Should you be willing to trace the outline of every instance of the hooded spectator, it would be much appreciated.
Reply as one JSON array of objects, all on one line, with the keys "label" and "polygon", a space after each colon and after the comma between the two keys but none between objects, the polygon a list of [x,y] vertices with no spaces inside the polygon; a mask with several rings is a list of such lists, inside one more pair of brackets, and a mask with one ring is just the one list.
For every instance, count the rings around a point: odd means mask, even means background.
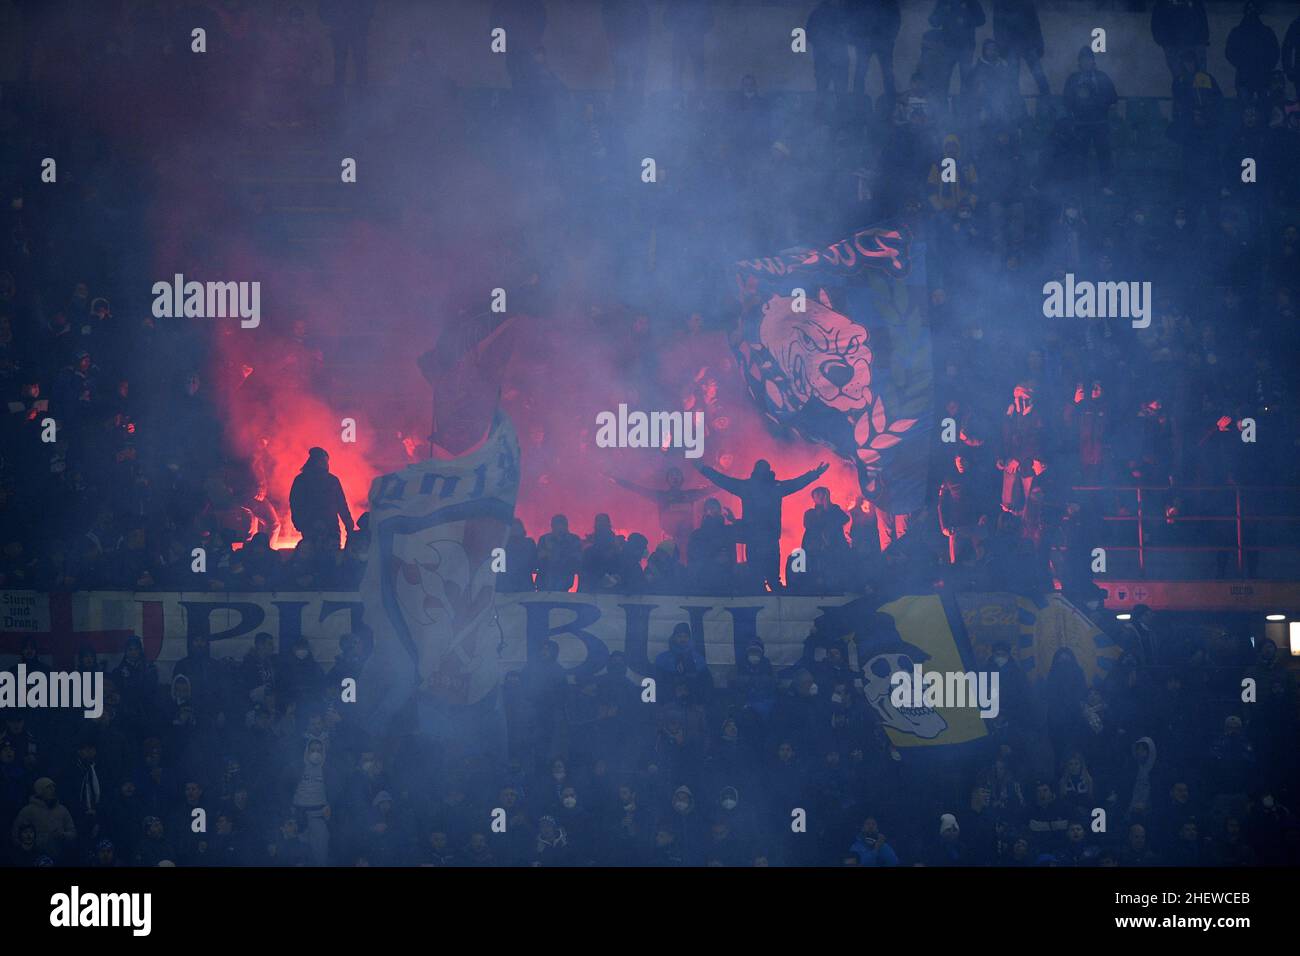
[{"label": "hooded spectator", "polygon": [[340,519],[345,533],[353,533],[355,527],[341,483],[329,470],[329,455],[323,448],[313,447],[299,474],[293,481],[290,492],[291,520],[304,539],[311,539],[327,550],[337,550],[339,545],[338,530]]},{"label": "hooded spectator", "polygon": [[20,810],[11,827],[11,838],[19,843],[20,832],[28,825],[34,829],[34,844],[37,852],[48,855],[55,860],[60,860],[73,850],[77,832],[73,817],[67,808],[59,801],[54,781],[48,777],[43,777],[35,781],[28,803]]}]

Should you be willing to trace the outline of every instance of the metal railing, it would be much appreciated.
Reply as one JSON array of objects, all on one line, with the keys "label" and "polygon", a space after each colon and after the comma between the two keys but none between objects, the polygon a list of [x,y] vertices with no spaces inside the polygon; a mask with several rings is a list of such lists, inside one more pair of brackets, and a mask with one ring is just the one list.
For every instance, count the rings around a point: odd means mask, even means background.
[{"label": "metal railing", "polygon": [[[1134,512],[1130,514],[1103,514],[1101,521],[1118,524],[1136,524],[1136,544],[1104,544],[1107,551],[1136,552],[1139,575],[1146,575],[1149,555],[1153,553],[1234,553],[1237,574],[1244,574],[1248,568],[1247,554],[1290,553],[1300,556],[1300,542],[1284,545],[1268,545],[1247,540],[1249,527],[1257,524],[1286,525],[1300,522],[1300,487],[1285,486],[1197,485],[1190,486],[1084,485],[1071,488],[1075,492],[1117,495],[1130,493],[1134,495]],[[1154,544],[1149,541],[1148,520],[1158,520],[1167,528],[1195,524],[1231,525],[1234,535],[1232,543],[1186,544]],[[1229,513],[1219,514],[1168,512],[1164,502],[1157,501],[1154,515],[1151,506],[1156,496],[1178,500],[1187,495],[1231,495],[1232,505]],[[1243,497],[1257,493],[1271,496],[1273,501],[1285,503],[1293,513],[1254,513],[1243,505]]]}]

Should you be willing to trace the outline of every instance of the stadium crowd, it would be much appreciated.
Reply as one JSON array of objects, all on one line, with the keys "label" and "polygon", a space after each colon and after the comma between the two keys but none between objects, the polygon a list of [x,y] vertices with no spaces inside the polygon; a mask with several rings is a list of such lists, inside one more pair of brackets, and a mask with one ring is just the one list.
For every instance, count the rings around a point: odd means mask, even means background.
[{"label": "stadium crowd", "polygon": [[[817,95],[771,93],[751,74],[732,93],[705,89],[711,53],[737,9],[694,0],[671,7],[672,93],[666,102],[645,92],[649,4],[634,0],[601,4],[616,86],[608,95],[569,92],[545,61],[545,4],[502,2],[492,15],[511,30],[510,94],[479,110],[473,93],[436,83],[420,39],[413,39],[396,88],[368,89],[365,37],[374,4],[320,4],[342,86],[350,52],[362,103],[376,109],[418,84],[432,109],[451,112],[479,154],[527,189],[561,183],[561,201],[531,207],[513,227],[541,249],[564,238],[604,249],[599,297],[617,335],[645,336],[642,363],[734,313],[697,302],[718,221],[729,222],[737,258],[897,217],[926,245],[938,411],[959,426],[957,449],[934,438],[930,503],[917,514],[893,515],[804,486],[806,575],[785,575],[790,590],[827,593],[945,577],[1037,593],[1057,582],[1081,604],[1096,603],[1084,555],[1108,534],[1101,519],[1129,507],[1117,490],[1090,497],[1077,486],[1160,486],[1153,540],[1206,546],[1221,577],[1236,545],[1186,518],[1218,513],[1224,502],[1201,486],[1297,486],[1296,458],[1240,441],[1246,418],[1267,434],[1295,435],[1294,385],[1279,358],[1293,353],[1300,246],[1300,17],[1280,40],[1247,3],[1237,29],[1211,38],[1201,0],[1157,0],[1150,46],[1169,62],[1171,114],[1125,93],[1122,74],[1084,47],[1055,95],[1043,68],[1044,38],[1032,0],[938,0],[918,51],[897,49],[897,3],[826,0],[807,19]],[[509,741],[506,759],[428,750],[418,736],[371,739],[337,704],[339,680],[361,670],[365,635],[348,636],[327,669],[307,644],[261,634],[244,660],[225,660],[199,639],[164,681],[133,639],[118,660],[78,662],[109,675],[104,717],[75,725],[46,714],[5,712],[0,730],[0,815],[9,863],[223,865],[770,864],[1241,865],[1297,862],[1293,682],[1272,644],[1214,643],[1142,613],[1125,633],[1125,656],[1096,688],[1065,658],[1034,688],[1004,647],[987,664],[1002,673],[1003,705],[987,747],[938,765],[893,747],[836,642],[812,637],[800,663],[775,669],[760,644],[720,673],[677,631],[653,663],[663,703],[649,708],[618,654],[604,671],[569,679],[551,643],[501,688]],[[148,164],[110,154],[76,117],[47,127],[38,107],[0,103],[12,150],[0,263],[0,387],[6,399],[0,486],[0,589],[192,589],[192,547],[206,547],[213,590],[355,589],[367,544],[366,515],[352,516],[324,455],[310,451],[291,501],[269,501],[260,466],[223,450],[221,370],[208,367],[205,332],[115,308],[127,280],[149,271],[116,237],[148,230]],[[504,589],[725,594],[783,586],[753,558],[774,548],[771,521],[672,471],[656,495],[663,527],[622,535],[609,515],[580,537],[561,514],[537,537],[515,522]],[[1152,280],[1156,293],[1151,327],[1136,335],[1125,320],[1040,321],[1043,283],[1070,274],[1090,280]],[[87,88],[154,71],[160,22],[143,17],[67,43],[65,67]],[[203,3],[215,47],[303,54],[301,7],[272,18],[241,2]],[[17,168],[52,141],[98,160],[106,174],[79,180],[76,207],[48,203]],[[307,125],[328,119],[306,89],[306,55],[280,55],[274,95],[241,122]],[[671,143],[664,186],[648,201],[613,173],[632,162],[631,142],[657,130]],[[285,361],[309,377],[320,360],[303,319]],[[1205,65],[1210,43],[1226,48],[1235,97]],[[1248,546],[1286,544],[1287,527],[1254,528]],[[861,92],[873,58],[887,92],[875,102]],[[293,551],[270,547],[289,524],[304,537]],[[1259,703],[1240,703],[1241,677],[1258,678]],[[30,670],[51,650],[31,643],[22,656]],[[808,832],[791,832],[792,809],[807,810]],[[1242,158],[1256,159],[1258,182],[1241,181]],[[206,834],[189,827],[196,807],[209,811]],[[1247,550],[1242,573],[1259,574],[1260,552]],[[506,833],[489,829],[495,807],[506,810]],[[1020,94],[1022,63],[1039,92]],[[629,385],[653,370],[630,362]],[[993,36],[975,47],[987,15]]]},{"label": "stadium crowd", "polygon": [[[327,670],[304,637],[277,654],[274,634],[259,633],[243,659],[215,654],[205,637],[195,637],[167,683],[133,637],[114,667],[83,648],[78,669],[108,671],[104,715],[89,721],[57,711],[7,710],[0,717],[0,816],[9,834],[4,857],[12,865],[548,865],[1269,865],[1300,861],[1300,823],[1287,805],[1295,786],[1296,687],[1275,645],[1212,637],[1141,610],[1122,636],[1127,650],[1101,683],[1090,687],[1069,652],[1061,652],[1036,688],[1003,643],[981,665],[1000,674],[1000,712],[980,745],[936,759],[890,741],[877,703],[863,695],[846,641],[812,631],[800,661],[776,668],[756,640],[733,668],[708,664],[682,623],[645,669],[658,682],[658,702],[645,704],[641,677],[616,650],[600,671],[565,669],[551,640],[521,670],[508,672],[499,693],[508,742],[504,754],[485,753],[476,743],[439,746],[416,734],[369,735],[339,698],[342,680],[362,674],[367,636],[347,634]],[[33,640],[20,658],[28,671],[48,668]],[[1246,675],[1257,682],[1258,701],[1243,705],[1240,690]],[[194,810],[202,808],[207,827],[196,833]]]},{"label": "stadium crowd", "polygon": [[[718,219],[737,220],[734,249],[757,254],[897,216],[927,245],[938,415],[958,424],[958,448],[935,439],[930,506],[916,515],[887,515],[860,501],[829,504],[866,565],[909,529],[923,532],[915,547],[941,561],[986,563],[1008,549],[1033,556],[1038,569],[1070,540],[1073,526],[1134,513],[1132,494],[1070,492],[1075,486],[1164,486],[1146,501],[1147,545],[1223,544],[1202,576],[1258,572],[1259,548],[1291,543],[1285,525],[1248,525],[1244,567],[1229,566],[1234,526],[1178,521],[1233,513],[1232,494],[1195,488],[1296,485],[1296,456],[1261,453],[1239,436],[1246,418],[1270,436],[1296,433],[1292,386],[1277,360],[1293,345],[1299,191],[1300,107],[1289,93],[1298,28],[1280,45],[1251,8],[1224,42],[1239,68],[1232,100],[1197,60],[1204,43],[1170,54],[1172,113],[1168,121],[1133,98],[1118,117],[1115,84],[1086,49],[1057,97],[1040,88],[1031,114],[1015,73],[1022,59],[1037,79],[1043,41],[1032,2],[994,5],[992,36],[975,56],[969,35],[984,18],[980,4],[937,3],[911,81],[873,103],[846,64],[856,43],[892,70],[894,18],[874,21],[857,5],[832,1],[817,7],[808,24],[821,94],[769,95],[748,75],[737,94],[676,93],[665,110],[646,106],[640,68],[618,71],[616,90],[603,96],[569,93],[546,71],[543,50],[510,53],[515,98],[481,110],[436,86],[483,156],[522,184],[563,183],[569,203],[519,210],[539,244],[598,226],[593,209],[632,226],[605,236],[601,309],[614,320],[607,333],[645,344],[625,373],[634,390],[655,356],[688,349],[701,324],[725,327],[735,307],[701,308],[700,261]],[[235,458],[223,446],[222,394],[242,372],[209,363],[201,330],[113,308],[139,261],[110,237],[117,227],[145,228],[148,176],[126,176],[124,157],[79,184],[76,209],[50,204],[29,186],[12,186],[0,283],[0,384],[7,402],[0,488],[2,586],[173,588],[186,579],[196,544],[214,556],[210,587],[349,588],[361,567],[353,551],[309,542],[292,555],[271,549],[281,528],[301,530],[288,501],[268,499],[264,463]],[[1005,315],[1041,315],[1040,287],[1071,272],[1080,281],[1151,280],[1155,296],[1151,327],[1136,335],[1123,319],[1004,322]],[[633,588],[641,559],[651,589],[688,571],[696,589],[753,588],[755,576],[697,575],[690,567],[689,536],[714,524],[699,495],[671,505],[673,527],[642,528],[645,555],[618,554]],[[633,138],[655,131],[674,133],[655,207],[614,177]],[[311,379],[325,361],[304,316],[271,371]],[[643,3],[606,5],[611,56],[642,61],[620,45],[640,32]],[[813,508],[805,550],[842,551],[844,536]],[[132,76],[148,59],[148,23],[131,23],[121,73]],[[23,157],[55,137],[12,106]],[[1200,5],[1160,3],[1153,12],[1154,41],[1169,50],[1163,17]],[[700,12],[700,23],[673,35],[718,34],[722,25]],[[846,586],[815,571],[800,586],[821,591]],[[1247,154],[1258,163],[1258,183],[1242,183],[1239,163]],[[640,264],[649,245],[662,251],[648,281]],[[955,183],[939,174],[943,158],[956,159]],[[48,419],[58,422],[59,441],[42,441]],[[84,82],[104,79],[86,65]]]}]

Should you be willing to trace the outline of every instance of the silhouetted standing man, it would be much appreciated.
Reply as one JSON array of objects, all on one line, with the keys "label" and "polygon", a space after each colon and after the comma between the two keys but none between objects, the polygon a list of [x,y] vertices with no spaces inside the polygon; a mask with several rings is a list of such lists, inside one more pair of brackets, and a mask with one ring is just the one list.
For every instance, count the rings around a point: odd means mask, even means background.
[{"label": "silhouetted standing man", "polygon": [[700,473],[724,490],[740,498],[743,506],[741,522],[741,538],[747,546],[747,564],[760,590],[765,582],[774,592],[779,590],[781,513],[782,499],[808,486],[827,470],[828,465],[824,463],[794,479],[778,480],[768,461],[760,459],[756,462],[748,480],[722,474],[708,465],[699,467]]},{"label": "silhouetted standing man", "polygon": [[1044,42],[1035,0],[994,0],[993,13],[993,26],[994,38],[1011,66],[1016,79],[1015,90],[1019,90],[1020,63],[1024,63],[1035,80],[1040,95],[1047,95],[1051,90],[1041,63],[1044,52]]},{"label": "silhouetted standing man", "polygon": [[318,16],[329,31],[333,54],[334,86],[341,87],[345,84],[348,54],[352,55],[357,87],[365,88],[368,80],[368,63],[367,46],[370,24],[376,4],[374,0],[319,0]]},{"label": "silhouetted standing man", "polygon": [[943,99],[948,96],[953,66],[958,68],[962,94],[968,92],[969,75],[975,58],[975,31],[985,23],[985,14],[980,0],[938,0],[928,20],[933,36],[933,92]]},{"label": "silhouetted standing man", "polygon": [[816,90],[820,93],[832,90],[843,92],[848,81],[848,61],[847,22],[844,0],[824,0],[811,13],[806,24],[806,31],[813,58]]},{"label": "silhouetted standing man", "polygon": [[1152,9],[1151,32],[1156,44],[1163,49],[1172,78],[1176,80],[1182,71],[1182,54],[1188,50],[1195,54],[1197,71],[1206,69],[1209,40],[1208,18],[1203,0],[1157,0]]},{"label": "silhouetted standing man", "polygon": [[295,527],[304,537],[332,550],[339,549],[338,523],[341,518],[345,532],[350,533],[356,529],[339,479],[329,471],[329,454],[322,448],[314,447],[309,450],[309,457],[291,486],[290,497],[291,518]]},{"label": "silhouetted standing man", "polygon": [[901,27],[901,15],[898,0],[850,0],[847,9],[847,34],[856,54],[849,90],[854,93],[866,91],[866,81],[870,58],[875,55],[880,66],[885,107],[891,111],[898,101],[893,62],[895,43]]}]

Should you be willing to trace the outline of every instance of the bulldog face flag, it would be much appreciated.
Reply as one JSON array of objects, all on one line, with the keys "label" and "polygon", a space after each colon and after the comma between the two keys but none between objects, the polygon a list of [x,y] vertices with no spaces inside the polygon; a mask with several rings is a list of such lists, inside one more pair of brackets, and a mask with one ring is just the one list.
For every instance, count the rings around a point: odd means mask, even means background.
[{"label": "bulldog face flag", "polygon": [[374,480],[370,492],[370,551],[360,591],[375,641],[358,683],[358,701],[371,729],[380,733],[398,712],[415,701],[421,730],[439,737],[464,736],[467,748],[492,751],[500,747],[497,692],[502,674],[497,650],[502,640],[496,620],[493,550],[505,547],[519,484],[519,447],[514,429],[505,414],[498,410],[487,438],[477,449],[456,458],[428,460]]},{"label": "bulldog face flag", "polygon": [[856,466],[863,495],[895,513],[912,512],[923,505],[927,467],[926,434],[931,425],[933,375],[925,304],[924,249],[912,240],[905,226],[881,225],[863,229],[824,248],[796,248],[768,257],[736,263],[742,311],[731,340],[753,398],[773,422],[829,447]]}]

